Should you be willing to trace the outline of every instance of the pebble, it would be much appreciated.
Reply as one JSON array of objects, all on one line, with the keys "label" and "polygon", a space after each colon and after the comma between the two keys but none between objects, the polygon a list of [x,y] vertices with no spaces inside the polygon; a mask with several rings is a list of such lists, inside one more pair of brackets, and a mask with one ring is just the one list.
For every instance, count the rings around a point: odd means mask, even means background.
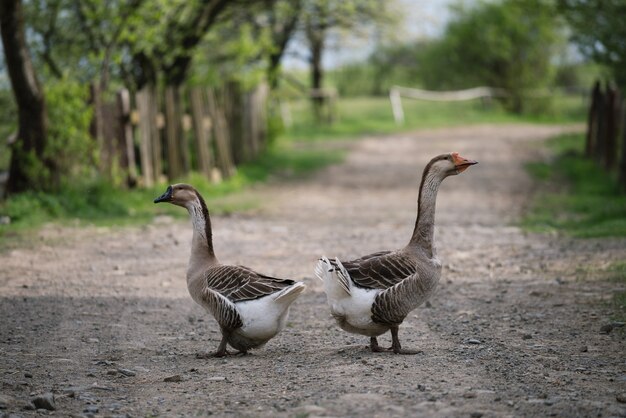
[{"label": "pebble", "polygon": [[476,398],[476,393],[472,392],[465,392],[463,395],[463,397],[467,399]]},{"label": "pebble", "polygon": [[25,372],[24,375],[25,378],[31,378],[34,376],[31,373],[27,372]]},{"label": "pebble", "polygon": [[0,394],[0,409],[7,409],[9,405],[11,402],[12,398],[6,395]]},{"label": "pebble", "polygon": [[33,404],[37,409],[54,410],[56,409],[54,398],[54,395],[49,392],[35,397],[31,400]]},{"label": "pebble", "polygon": [[626,403],[626,393],[621,393],[616,395],[616,400],[621,403]]},{"label": "pebble", "polygon": [[477,339],[471,338],[470,338],[465,341],[467,344],[471,344],[476,345],[481,344],[481,341]]},{"label": "pebble", "polygon": [[206,381],[225,381],[226,379],[225,377],[221,376],[215,376],[213,377],[207,378]]},{"label": "pebble", "polygon": [[181,376],[182,375],[174,375],[166,377],[162,380],[165,382],[180,382],[183,380]]},{"label": "pebble", "polygon": [[609,323],[601,326],[600,331],[601,334],[608,334],[612,331],[614,327],[613,324]]},{"label": "pebble", "polygon": [[136,372],[133,371],[133,370],[121,368],[119,369],[117,369],[117,371],[125,376],[129,377],[136,376]]},{"label": "pebble", "polygon": [[584,346],[581,346],[579,351],[582,352],[588,352],[588,346],[586,345],[582,345]]},{"label": "pebble", "polygon": [[483,414],[482,412],[473,412],[471,413],[470,414],[470,418],[480,418],[484,415]]},{"label": "pebble", "polygon": [[533,338],[531,334],[524,334],[522,337],[522,339],[526,340],[531,339]]},{"label": "pebble", "polygon": [[84,413],[90,413],[94,414],[99,412],[99,407],[96,405],[87,405],[83,410]]}]

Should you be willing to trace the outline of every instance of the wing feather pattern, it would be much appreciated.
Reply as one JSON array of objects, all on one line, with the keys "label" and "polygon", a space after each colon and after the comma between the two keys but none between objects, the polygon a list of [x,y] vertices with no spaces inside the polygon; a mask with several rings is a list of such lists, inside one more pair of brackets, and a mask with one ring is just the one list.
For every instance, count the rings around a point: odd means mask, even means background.
[{"label": "wing feather pattern", "polygon": [[215,318],[221,328],[232,330],[243,326],[243,321],[237,309],[233,303],[219,293],[213,290],[206,288],[203,293],[202,296],[207,305],[208,309]]},{"label": "wing feather pattern", "polygon": [[256,299],[265,296],[278,292],[294,284],[294,280],[276,278],[260,274],[244,266],[240,266],[221,265],[210,269],[207,273],[206,281],[207,288],[217,292],[232,302],[237,302]]},{"label": "wing feather pattern", "polygon": [[[355,260],[342,263],[350,278],[356,285],[363,288],[378,289],[387,289],[395,285],[405,279],[415,274],[417,267],[415,261],[408,256],[400,252],[394,252],[386,251],[368,255]],[[337,262],[333,260],[332,264],[337,268]]]}]

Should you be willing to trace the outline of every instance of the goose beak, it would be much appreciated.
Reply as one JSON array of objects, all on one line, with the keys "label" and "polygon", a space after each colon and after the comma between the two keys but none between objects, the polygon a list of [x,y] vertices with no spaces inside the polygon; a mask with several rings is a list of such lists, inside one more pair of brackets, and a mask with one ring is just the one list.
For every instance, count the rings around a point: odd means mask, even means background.
[{"label": "goose beak", "polygon": [[460,173],[467,169],[469,166],[473,165],[478,164],[478,162],[473,160],[470,160],[460,156],[458,153],[454,152],[455,153],[452,153],[453,160],[458,174],[459,173]]},{"label": "goose beak", "polygon": [[158,198],[154,199],[154,203],[165,202],[170,202],[172,199],[172,186],[168,186],[167,190],[160,196]]}]

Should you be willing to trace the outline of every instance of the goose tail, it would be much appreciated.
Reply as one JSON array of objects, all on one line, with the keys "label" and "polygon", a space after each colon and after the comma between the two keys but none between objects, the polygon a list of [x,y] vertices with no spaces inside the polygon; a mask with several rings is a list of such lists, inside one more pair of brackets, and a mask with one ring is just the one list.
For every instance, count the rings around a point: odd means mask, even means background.
[{"label": "goose tail", "polygon": [[316,266],[315,270],[315,274],[318,279],[324,282],[329,278],[334,270],[334,268],[326,256],[322,256],[319,260]]},{"label": "goose tail", "polygon": [[300,294],[306,289],[306,285],[301,282],[297,282],[291,286],[284,289],[277,294],[274,299],[276,303],[284,304],[288,306],[295,301]]}]

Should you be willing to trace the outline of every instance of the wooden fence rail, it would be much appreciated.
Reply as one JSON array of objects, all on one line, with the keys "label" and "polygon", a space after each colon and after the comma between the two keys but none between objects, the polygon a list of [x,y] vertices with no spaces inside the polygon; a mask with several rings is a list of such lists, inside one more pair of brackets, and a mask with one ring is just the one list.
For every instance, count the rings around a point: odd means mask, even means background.
[{"label": "wooden fence rail", "polygon": [[166,178],[171,181],[196,171],[215,182],[231,176],[236,172],[236,165],[252,160],[257,157],[267,144],[267,114],[266,109],[269,92],[267,84],[261,84],[250,91],[243,91],[238,83],[230,83],[220,89],[194,87],[187,89],[168,86],[161,93],[153,87],[145,87],[132,97],[126,89],[120,90],[114,102],[105,102],[96,87],[92,89],[94,111],[93,136],[97,139],[100,152],[100,171],[111,179],[121,172],[125,174],[127,184],[131,187],[137,184],[149,187]]},{"label": "wooden fence rail", "polygon": [[591,102],[588,115],[585,149],[586,156],[595,160],[606,170],[610,172],[618,169],[618,177],[621,187],[626,191],[626,106],[618,89],[608,85],[602,90],[600,82],[596,82],[591,92]]}]

